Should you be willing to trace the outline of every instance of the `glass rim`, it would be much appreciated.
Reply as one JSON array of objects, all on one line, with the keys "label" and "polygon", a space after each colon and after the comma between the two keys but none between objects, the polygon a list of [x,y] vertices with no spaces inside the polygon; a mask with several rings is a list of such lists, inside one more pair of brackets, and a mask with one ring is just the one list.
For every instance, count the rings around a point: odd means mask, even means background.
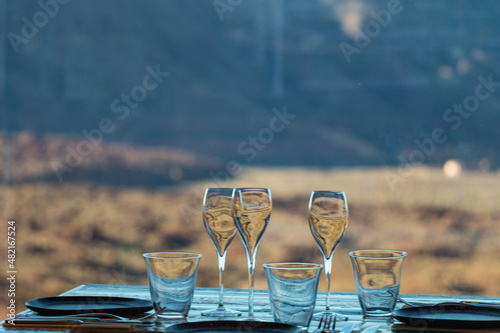
[{"label": "glass rim", "polygon": [[260,187],[236,187],[232,189],[235,192],[245,190],[245,191],[250,190],[250,191],[261,190],[267,191],[271,192],[270,188]]},{"label": "glass rim", "polygon": [[315,190],[310,193],[332,193],[341,194],[341,193],[345,195],[345,191],[335,190]]},{"label": "glass rim", "polygon": [[[315,269],[322,268],[325,266],[322,264],[312,263],[290,262],[278,262],[276,263],[267,263],[263,264],[264,269],[265,268],[283,270],[291,269],[298,270],[302,270]],[[303,266],[301,267],[289,267],[279,266],[281,265],[290,265]]]},{"label": "glass rim", "polygon": [[265,193],[268,195],[269,201],[269,205],[271,208],[272,204],[272,195],[271,190],[270,188],[258,187],[235,187],[233,190],[232,195],[233,203],[235,199],[236,200],[239,200],[242,204],[243,198],[243,193],[254,192],[260,192]]},{"label": "glass rim", "polygon": [[211,190],[224,190],[231,191],[231,193],[234,189],[234,187],[207,187],[206,189],[205,187],[205,192]]},{"label": "glass rim", "polygon": [[158,252],[153,252],[143,253],[143,257],[145,258],[152,259],[198,259],[202,257],[202,254],[190,252],[185,252],[165,251],[162,251]]},{"label": "glass rim", "polygon": [[[401,250],[381,249],[367,249],[363,250],[357,250],[351,251],[348,253],[351,258],[376,259],[384,259],[403,258],[407,256],[407,252]],[[367,254],[370,253],[375,253],[379,254],[390,253],[397,254],[393,256],[386,255],[388,256],[371,256]]]}]

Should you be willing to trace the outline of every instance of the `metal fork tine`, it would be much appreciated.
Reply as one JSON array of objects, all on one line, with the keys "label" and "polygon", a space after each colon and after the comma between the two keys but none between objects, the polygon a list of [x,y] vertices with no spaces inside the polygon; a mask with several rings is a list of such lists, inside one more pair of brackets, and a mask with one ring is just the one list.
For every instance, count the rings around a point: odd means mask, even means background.
[{"label": "metal fork tine", "polygon": [[325,316],[321,316],[318,326],[315,332],[319,332],[322,326],[324,317]]},{"label": "metal fork tine", "polygon": [[336,316],[334,316],[330,314],[326,314],[321,317],[319,323],[318,328],[315,332],[329,332],[334,330],[336,325],[336,320],[337,320]]},{"label": "metal fork tine", "polygon": [[322,329],[323,325],[323,322],[325,318],[325,316],[321,316],[320,321],[318,325],[318,330]]},{"label": "metal fork tine", "polygon": [[318,328],[324,327],[322,326],[323,324],[323,320],[324,322],[325,318],[323,315],[320,320],[320,322]]}]

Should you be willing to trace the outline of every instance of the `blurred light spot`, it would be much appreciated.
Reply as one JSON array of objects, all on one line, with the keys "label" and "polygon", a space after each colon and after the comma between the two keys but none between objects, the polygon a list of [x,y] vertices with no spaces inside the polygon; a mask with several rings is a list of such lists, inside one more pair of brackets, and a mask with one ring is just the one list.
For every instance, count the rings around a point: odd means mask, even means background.
[{"label": "blurred light spot", "polygon": [[478,166],[480,170],[480,171],[485,172],[489,171],[491,168],[491,163],[489,159],[487,158],[483,158],[478,162]]},{"label": "blurred light spot", "polygon": [[439,66],[438,70],[438,74],[440,78],[447,79],[449,79],[453,77],[453,69],[449,66],[441,65],[443,66]]},{"label": "blurred light spot", "polygon": [[454,178],[459,177],[462,171],[462,167],[459,161],[455,160],[449,160],[444,164],[443,169],[444,175],[450,178]]},{"label": "blurred light spot", "polygon": [[457,72],[461,74],[466,74],[469,70],[470,69],[469,62],[465,59],[463,58],[459,60],[456,65]]},{"label": "blurred light spot", "polygon": [[366,5],[363,1],[357,0],[338,0],[334,1],[328,0],[323,0],[324,4],[331,7],[331,12],[332,18],[338,20],[344,33],[352,38],[356,38],[358,34],[363,28],[363,23],[365,18],[368,14],[368,9]]},{"label": "blurred light spot", "polygon": [[481,49],[477,49],[477,48],[472,51],[472,55],[473,59],[479,62],[483,62],[486,61],[487,57],[485,53]]},{"label": "blurred light spot", "polygon": [[361,15],[358,14],[360,13],[349,13],[345,15],[341,18],[342,28],[346,34],[354,38],[361,29],[363,20]]}]

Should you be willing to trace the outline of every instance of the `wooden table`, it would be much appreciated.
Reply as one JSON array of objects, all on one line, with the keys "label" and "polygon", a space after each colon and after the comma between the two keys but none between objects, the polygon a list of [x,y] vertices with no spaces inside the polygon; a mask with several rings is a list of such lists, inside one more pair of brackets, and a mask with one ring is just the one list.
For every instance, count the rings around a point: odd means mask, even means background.
[{"label": "wooden table", "polygon": [[[417,333],[423,329],[406,327],[397,321],[393,322],[368,320],[363,319],[356,293],[336,293],[331,294],[332,310],[349,317],[349,322],[337,322],[336,328],[340,329],[348,323],[357,322],[362,329],[376,324],[381,326],[380,332],[408,332]],[[130,297],[150,300],[149,287],[144,286],[107,285],[85,284],[61,294],[68,296],[82,296],[93,295]],[[218,289],[212,288],[197,288],[187,321],[214,320],[209,318],[200,316],[200,312],[209,309],[215,308],[218,301]],[[500,302],[499,298],[488,297],[425,295],[400,295],[406,300],[420,302],[436,302],[461,300]],[[240,289],[226,289],[224,296],[225,305],[229,308],[243,312],[243,317],[248,309],[248,291]],[[273,321],[270,310],[267,290],[255,290],[255,317],[267,321]],[[18,332],[23,333],[40,332],[41,329],[25,328],[9,328],[1,326],[0,331],[13,333]],[[325,308],[325,293],[319,292],[316,307],[317,313]],[[309,332],[313,332],[318,326],[318,321],[312,320]],[[69,330],[53,329],[42,329],[48,332],[63,332]],[[488,332],[500,332],[500,330],[488,330]],[[431,332],[440,332],[445,331],[435,329]],[[466,332],[463,330],[455,330],[452,332]],[[117,332],[114,330],[109,330],[110,333]]]}]

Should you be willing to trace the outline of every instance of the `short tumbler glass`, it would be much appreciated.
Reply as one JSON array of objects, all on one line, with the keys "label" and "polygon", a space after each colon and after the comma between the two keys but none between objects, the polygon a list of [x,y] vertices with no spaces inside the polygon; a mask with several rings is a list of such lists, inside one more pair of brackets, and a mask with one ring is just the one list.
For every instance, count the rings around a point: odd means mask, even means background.
[{"label": "short tumbler glass", "polygon": [[271,263],[267,264],[263,264],[268,286],[271,309],[275,322],[300,326],[304,328],[308,327],[314,312],[316,300],[319,279],[323,265],[310,263]]},{"label": "short tumbler glass", "polygon": [[397,297],[399,293],[403,261],[407,254],[406,252],[395,250],[358,250],[349,252],[355,275],[356,288],[362,311],[365,316],[391,316],[397,301]]},{"label": "short tumbler glass", "polygon": [[143,254],[146,264],[150,290],[153,306],[159,318],[179,318],[186,317],[189,311],[192,301],[195,287],[198,268],[201,254],[181,252],[155,252]]}]

